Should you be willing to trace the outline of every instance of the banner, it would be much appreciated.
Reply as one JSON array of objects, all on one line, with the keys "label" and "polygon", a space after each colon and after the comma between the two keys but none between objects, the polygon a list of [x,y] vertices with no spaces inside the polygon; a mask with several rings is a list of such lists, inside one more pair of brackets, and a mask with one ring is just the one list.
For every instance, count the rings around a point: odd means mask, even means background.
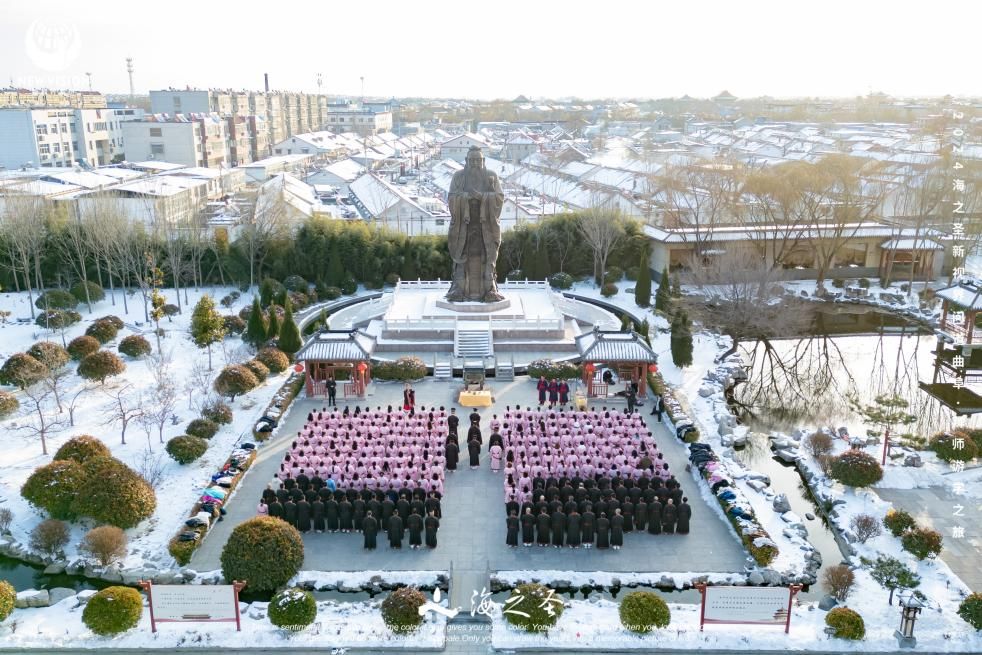
[{"label": "banner", "polygon": [[792,599],[801,587],[797,585],[789,587],[715,586],[696,585],[702,595],[702,604],[700,620],[700,630],[704,624],[734,624],[783,625],[788,632],[790,624],[790,612]]},{"label": "banner", "polygon": [[238,628],[240,623],[238,593],[244,585],[240,583],[229,585],[153,585],[148,582],[142,582],[141,586],[147,591],[150,609],[152,631],[156,633],[156,623],[163,622],[235,622]]}]

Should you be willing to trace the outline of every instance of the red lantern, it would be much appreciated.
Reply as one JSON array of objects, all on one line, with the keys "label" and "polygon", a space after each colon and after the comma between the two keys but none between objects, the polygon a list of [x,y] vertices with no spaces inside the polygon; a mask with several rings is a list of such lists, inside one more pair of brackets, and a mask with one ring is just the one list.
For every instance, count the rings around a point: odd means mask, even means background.
[{"label": "red lantern", "polygon": [[656,364],[650,364],[648,367],[648,371],[653,374],[658,372],[658,368]]},{"label": "red lantern", "polygon": [[596,369],[595,365],[592,363],[588,363],[584,366],[584,369],[588,374],[592,375]]},{"label": "red lantern", "polygon": [[295,364],[293,368],[296,373],[300,373],[304,371],[304,367],[303,363],[297,362],[299,363]]},{"label": "red lantern", "polygon": [[368,368],[366,363],[364,362],[359,362],[356,367],[356,370],[360,373],[364,373],[367,369]]}]

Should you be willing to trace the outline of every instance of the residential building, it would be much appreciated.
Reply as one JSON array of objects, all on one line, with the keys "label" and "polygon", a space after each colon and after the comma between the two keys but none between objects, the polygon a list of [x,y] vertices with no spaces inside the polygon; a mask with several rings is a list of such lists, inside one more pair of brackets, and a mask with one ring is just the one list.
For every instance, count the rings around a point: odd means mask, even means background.
[{"label": "residential building", "polygon": [[363,217],[410,236],[429,234],[444,234],[448,233],[451,216],[445,204],[438,199],[412,196],[368,172],[352,182],[349,186],[349,195]]},{"label": "residential building", "polygon": [[327,127],[338,132],[354,132],[360,135],[371,135],[392,130],[392,112],[379,107],[367,106],[349,102],[337,104],[330,104],[327,108]]},{"label": "residential building", "polygon": [[511,162],[516,164],[530,155],[538,151],[538,142],[524,134],[520,133],[509,137],[505,142],[501,152],[500,158],[505,161]]},{"label": "residential building", "polygon": [[295,134],[281,142],[275,143],[272,148],[274,155],[305,154],[313,154],[319,160],[330,158],[335,158],[345,155],[347,148],[346,141],[338,138],[334,133],[324,131]]},{"label": "residential building", "polygon": [[263,182],[280,173],[294,173],[301,174],[314,162],[314,155],[295,154],[269,157],[239,166],[244,171],[247,180],[257,182]]},{"label": "residential building", "polygon": [[227,149],[226,124],[216,113],[177,115],[156,114],[144,121],[132,121],[123,123],[126,158],[130,160],[160,160],[190,166],[217,168],[230,165]]},{"label": "residential building", "polygon": [[122,123],[135,120],[137,121],[145,119],[145,110],[141,108],[127,107],[110,107],[108,110],[108,116],[109,146],[111,157],[111,162],[118,162],[125,159],[124,138],[122,127]]},{"label": "residential building", "polygon": [[467,153],[471,147],[479,147],[486,158],[490,155],[490,143],[483,137],[474,133],[468,133],[449,138],[440,145],[440,157],[443,159],[449,158],[459,162],[464,162],[466,158]]},{"label": "residential building", "polygon": [[108,109],[32,108],[0,108],[0,167],[19,168],[26,166],[51,167],[82,165],[96,166],[110,163],[112,156],[108,125]]},{"label": "residential building", "polygon": [[19,108],[62,108],[85,109],[103,109],[107,107],[107,102],[104,95],[98,92],[90,91],[60,91],[17,89],[0,89],[0,108],[14,107]]}]

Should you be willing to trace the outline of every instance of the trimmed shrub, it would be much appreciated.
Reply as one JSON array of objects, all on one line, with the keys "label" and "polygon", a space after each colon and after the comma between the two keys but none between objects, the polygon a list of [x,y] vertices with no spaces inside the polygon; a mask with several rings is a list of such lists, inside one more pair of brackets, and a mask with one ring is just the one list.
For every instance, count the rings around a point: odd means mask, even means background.
[{"label": "trimmed shrub", "polygon": [[576,364],[568,362],[557,362],[547,359],[533,360],[528,366],[527,369],[528,376],[534,380],[544,376],[548,381],[554,378],[568,380],[580,377],[580,367]]},{"label": "trimmed shrub", "polygon": [[122,586],[112,586],[98,592],[90,598],[83,611],[82,619],[84,624],[94,633],[101,636],[110,636],[122,633],[137,626],[142,615],[143,601],[141,594],[135,589]]},{"label": "trimmed shrub", "polygon": [[285,289],[284,285],[272,278],[267,277],[263,279],[260,285],[260,300],[262,307],[268,307]]},{"label": "trimmed shrub", "polygon": [[832,478],[848,486],[855,487],[867,487],[882,479],[883,471],[878,461],[870,455],[858,449],[851,449],[832,459],[830,465],[830,474]]},{"label": "trimmed shrub", "polygon": [[233,314],[223,316],[223,323],[226,334],[240,335],[246,330],[246,322],[241,318]]},{"label": "trimmed shrub", "polygon": [[202,438],[207,440],[214,436],[219,427],[217,423],[207,418],[199,418],[191,421],[184,432],[188,435]]},{"label": "trimmed shrub", "polygon": [[[982,630],[982,593],[973,593],[968,596],[960,603],[958,611],[959,616],[977,630]],[[0,601],[0,620],[3,620],[2,605],[2,601]]]},{"label": "trimmed shrub", "polygon": [[72,460],[56,460],[37,468],[29,477],[21,488],[21,496],[37,508],[45,510],[52,518],[71,520],[78,517],[73,505],[84,484],[85,474],[81,464]]},{"label": "trimmed shrub", "polygon": [[670,611],[664,600],[656,593],[644,591],[635,591],[626,595],[621,602],[619,608],[619,615],[621,623],[627,630],[637,633],[644,634],[649,632],[654,628],[663,628],[668,626],[670,622]]},{"label": "trimmed shrub", "polygon": [[89,380],[97,380],[103,385],[106,378],[122,374],[126,368],[125,363],[116,355],[110,351],[100,350],[85,357],[80,363],[77,370],[79,375]]},{"label": "trimmed shrub", "polygon": [[74,338],[69,342],[67,350],[72,359],[78,361],[83,359],[87,356],[98,351],[101,346],[100,342],[92,336],[85,335]]},{"label": "trimmed shrub", "polygon": [[624,271],[621,267],[615,266],[609,266],[603,277],[605,283],[616,283],[622,280],[624,276]]},{"label": "trimmed shrub", "polygon": [[124,322],[118,316],[114,315],[106,315],[95,320],[95,322],[105,322],[110,324],[118,330],[122,330],[124,327]]},{"label": "trimmed shrub", "polygon": [[271,623],[278,627],[293,630],[300,630],[313,623],[317,614],[317,606],[313,595],[308,591],[297,588],[283,590],[274,595],[269,604],[267,612]]},{"label": "trimmed shrub", "polygon": [[253,373],[249,369],[242,365],[231,365],[225,367],[216,378],[214,382],[214,388],[217,393],[224,396],[229,396],[233,401],[236,396],[250,391],[259,385],[259,381]]},{"label": "trimmed shrub", "polygon": [[101,523],[106,523],[125,529],[133,527],[153,514],[156,507],[156,499],[154,491],[143,478],[119,460],[109,457],[95,457],[82,464],[84,479],[72,505],[72,509],[77,515],[90,517]]},{"label": "trimmed shrub", "polygon": [[8,582],[4,580],[0,580],[0,623],[8,618],[15,608],[16,592],[12,585]]},{"label": "trimmed shrub", "polygon": [[612,297],[618,293],[618,288],[616,284],[612,283],[604,283],[601,289],[601,295],[605,297]]},{"label": "trimmed shrub", "polygon": [[550,286],[563,290],[570,289],[574,282],[574,278],[569,273],[563,272],[557,272],[550,276],[548,279]]},{"label": "trimmed shrub", "polygon": [[252,359],[245,362],[243,365],[251,371],[256,378],[258,382],[262,383],[268,378],[270,371],[264,364],[256,359]]},{"label": "trimmed shrub", "polygon": [[850,528],[860,543],[866,543],[869,539],[880,535],[882,532],[879,521],[874,516],[867,514],[858,514],[853,517],[850,522]]},{"label": "trimmed shrub", "polygon": [[131,335],[124,338],[120,343],[118,348],[119,352],[133,358],[139,358],[152,352],[151,344],[143,336],[137,335]]},{"label": "trimmed shrub", "polygon": [[833,628],[833,636],[840,638],[852,640],[860,640],[864,638],[865,634],[865,629],[864,622],[861,616],[853,610],[846,607],[835,607],[830,610],[826,616],[825,621],[826,625]]},{"label": "trimmed shrub", "polygon": [[830,595],[840,602],[844,602],[850,594],[855,583],[855,576],[848,566],[840,565],[826,567],[823,572],[822,583],[824,590]]},{"label": "trimmed shrub", "polygon": [[[308,295],[302,292],[290,292],[288,296],[291,305],[294,310],[300,310],[309,305],[311,301]],[[381,288],[381,284],[380,286],[377,288]]]},{"label": "trimmed shrub", "polygon": [[45,292],[39,296],[35,302],[35,306],[42,310],[68,310],[75,309],[79,303],[78,299],[68,291],[60,289],[53,289]]},{"label": "trimmed shrub", "polygon": [[957,430],[952,433],[939,433],[933,436],[930,441],[930,447],[937,455],[941,459],[947,462],[956,461],[966,462],[975,459],[979,453],[979,448],[969,433]]},{"label": "trimmed shrub", "polygon": [[194,553],[207,531],[207,526],[200,526],[195,528],[188,528],[181,531],[193,531],[198,533],[199,537],[197,540],[189,541],[181,541],[176,534],[168,544],[168,551],[174,558],[178,565],[185,566],[189,563]]},{"label": "trimmed shrub", "polygon": [[106,319],[99,319],[90,325],[86,330],[86,335],[96,338],[100,344],[104,345],[116,338],[119,328],[114,323]]},{"label": "trimmed shrub", "polygon": [[833,448],[833,438],[827,433],[820,431],[816,431],[806,437],[803,444],[805,449],[814,459],[819,460],[821,457],[831,455]]},{"label": "trimmed shrub", "polygon": [[415,631],[424,619],[419,615],[418,610],[426,601],[425,595],[415,587],[400,587],[395,590],[387,597],[383,601],[381,605],[381,613],[384,623],[389,629],[398,634],[406,634]]},{"label": "trimmed shrub", "polygon": [[170,320],[175,316],[179,315],[181,310],[177,305],[168,303],[163,305],[161,309],[164,315]]},{"label": "trimmed shrub", "polygon": [[941,552],[943,541],[942,535],[938,532],[929,528],[915,527],[902,535],[901,540],[902,547],[920,560],[937,555]]},{"label": "trimmed shrub", "polygon": [[128,540],[123,530],[115,526],[106,525],[93,528],[86,533],[80,549],[90,554],[103,566],[107,566],[115,561],[122,559],[126,556]]},{"label": "trimmed shrub", "polygon": [[338,299],[342,295],[342,291],[340,288],[332,286],[328,286],[323,289],[323,293],[318,294],[323,297],[324,300],[330,301]]},{"label": "trimmed shrub", "polygon": [[832,286],[839,289],[844,288],[845,284],[845,280],[842,278],[833,278],[831,282]]},{"label": "trimmed shrub", "polygon": [[884,526],[896,537],[900,537],[902,534],[916,526],[916,521],[909,513],[904,510],[892,509],[888,511],[883,520]]},{"label": "trimmed shrub", "polygon": [[22,389],[29,387],[39,382],[47,375],[48,369],[42,362],[25,353],[15,353],[6,360],[0,370],[0,383],[17,386]]},{"label": "trimmed shrub", "polygon": [[357,283],[353,276],[347,274],[342,280],[340,284],[340,288],[343,295],[350,295],[354,294],[357,290]]},{"label": "trimmed shrub", "polygon": [[30,548],[50,556],[55,556],[68,542],[70,537],[67,523],[57,519],[47,519],[35,526],[30,535]]},{"label": "trimmed shrub", "polygon": [[414,356],[409,356],[405,357],[401,357],[394,362],[382,362],[374,366],[371,372],[373,378],[381,380],[388,380],[409,381],[421,379],[426,376],[427,371],[425,363],[418,357]]},{"label": "trimmed shrub", "polygon": [[73,310],[47,310],[38,314],[35,320],[37,326],[45,329],[58,330],[69,327],[79,322],[82,318],[80,314]]},{"label": "trimmed shrub", "polygon": [[504,616],[511,625],[518,627],[528,632],[546,632],[548,628],[554,626],[565,609],[561,598],[555,596],[553,590],[536,582],[519,585],[514,589],[504,603]]},{"label": "trimmed shrub", "polygon": [[283,280],[283,286],[288,290],[292,292],[306,293],[308,291],[309,285],[307,281],[302,277],[298,275],[290,275]]},{"label": "trimmed shrub", "polygon": [[39,361],[50,370],[56,370],[61,368],[67,364],[70,360],[70,356],[66,349],[56,343],[49,341],[41,341],[34,344],[28,349],[27,354]]},{"label": "trimmed shrub", "polygon": [[775,559],[779,552],[777,546],[769,536],[765,533],[749,534],[744,542],[747,549],[750,554],[759,565],[764,566],[768,565]]},{"label": "trimmed shrub", "polygon": [[79,463],[83,463],[89,459],[96,457],[111,457],[111,451],[102,441],[95,437],[90,435],[78,435],[65,442],[57,451],[54,456],[54,460],[72,460]]},{"label": "trimmed shrub", "polygon": [[230,424],[233,419],[233,413],[230,407],[225,403],[221,401],[214,401],[204,406],[201,411],[202,417],[211,421],[219,425],[223,425]]},{"label": "trimmed shrub", "polygon": [[15,395],[5,391],[0,391],[0,419],[6,418],[15,412],[19,407],[19,401]]},{"label": "trimmed shrub", "polygon": [[289,368],[290,362],[288,356],[277,348],[268,347],[260,350],[256,355],[256,359],[268,368],[270,372],[277,374],[281,373]]},{"label": "trimmed shrub", "polygon": [[866,278],[861,278],[857,280],[857,285],[862,288],[866,289],[870,288],[871,284],[870,280]]},{"label": "trimmed shrub", "polygon": [[222,570],[225,580],[247,580],[250,590],[258,592],[272,591],[282,586],[299,571],[304,559],[304,545],[300,533],[291,525],[280,519],[266,516],[257,516],[242,523],[235,527],[223,549],[221,557]]},{"label": "trimmed shrub", "polygon": [[401,279],[399,274],[395,272],[390,272],[385,276],[384,280],[386,285],[395,286]]},{"label": "trimmed shrub", "polygon": [[200,458],[207,450],[208,444],[206,440],[200,437],[188,435],[181,435],[170,439],[165,446],[167,453],[182,466],[193,462]]},{"label": "trimmed shrub", "polygon": [[94,303],[101,301],[105,298],[105,293],[102,287],[96,283],[91,281],[81,281],[72,286],[71,293],[77,300],[79,304],[87,302],[87,297],[86,290],[88,290],[88,300]]}]

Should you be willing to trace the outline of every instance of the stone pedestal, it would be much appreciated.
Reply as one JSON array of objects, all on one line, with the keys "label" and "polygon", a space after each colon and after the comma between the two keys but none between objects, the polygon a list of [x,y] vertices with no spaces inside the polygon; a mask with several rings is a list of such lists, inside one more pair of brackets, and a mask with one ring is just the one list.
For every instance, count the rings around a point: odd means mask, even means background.
[{"label": "stone pedestal", "polygon": [[435,301],[436,307],[449,310],[460,313],[473,314],[489,314],[511,307],[511,300],[507,298],[494,302],[474,302],[470,301],[458,302],[450,301],[442,298]]},{"label": "stone pedestal", "polygon": [[894,635],[897,639],[899,648],[904,649],[912,649],[916,647],[917,641],[915,637],[907,637],[902,634],[898,629]]}]

